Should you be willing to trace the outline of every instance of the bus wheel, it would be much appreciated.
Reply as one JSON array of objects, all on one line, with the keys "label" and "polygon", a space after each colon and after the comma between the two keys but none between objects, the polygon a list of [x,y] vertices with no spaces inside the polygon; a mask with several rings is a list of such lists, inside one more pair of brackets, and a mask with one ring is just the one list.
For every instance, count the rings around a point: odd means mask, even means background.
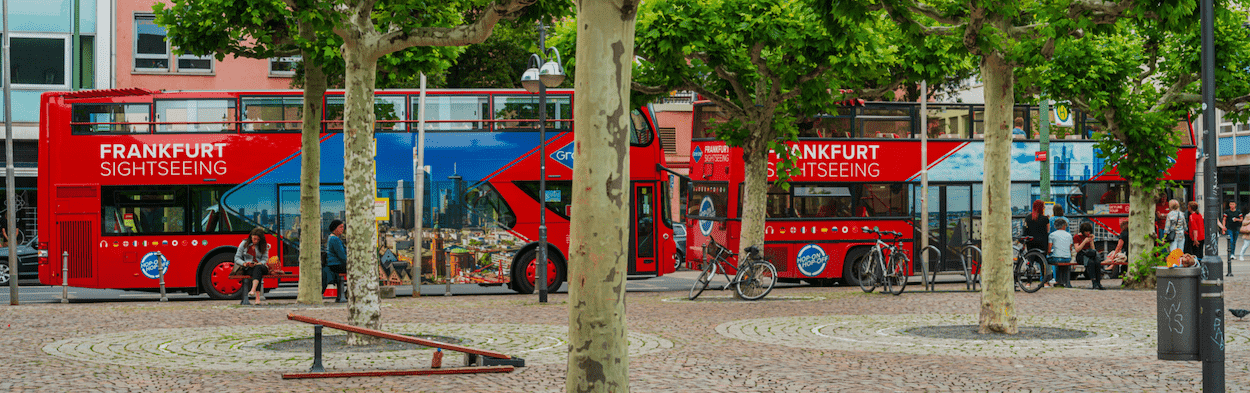
[{"label": "bus wheel", "polygon": [[239,280],[232,280],[228,278],[234,266],[233,256],[227,253],[220,253],[210,258],[205,267],[201,271],[200,280],[200,287],[208,294],[210,298],[218,300],[237,298],[238,292],[242,290],[241,285]]},{"label": "bus wheel", "polygon": [[856,271],[859,264],[860,259],[866,256],[871,248],[862,247],[851,250],[847,253],[843,263],[843,272],[841,280],[842,285],[852,287],[858,286],[859,282],[857,278],[860,277],[860,272]]},{"label": "bus wheel", "polygon": [[[538,267],[537,258],[537,249],[532,249],[521,255],[520,263],[513,266],[512,271],[513,284],[512,289],[522,294],[532,294],[536,288]],[[549,252],[548,256],[547,273],[548,292],[555,292],[563,283],[566,272],[566,266],[560,257]]]}]

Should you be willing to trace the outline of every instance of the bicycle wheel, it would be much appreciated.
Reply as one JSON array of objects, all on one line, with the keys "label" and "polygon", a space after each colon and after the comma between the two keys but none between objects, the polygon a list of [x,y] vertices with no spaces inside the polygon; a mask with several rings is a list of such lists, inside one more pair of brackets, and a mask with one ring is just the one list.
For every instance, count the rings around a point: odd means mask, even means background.
[{"label": "bicycle wheel", "polygon": [[906,270],[908,264],[905,256],[898,252],[894,252],[890,258],[890,262],[887,266],[887,272],[885,276],[885,280],[887,284],[887,291],[896,296],[901,294],[904,290],[908,281],[908,276]]},{"label": "bicycle wheel", "polygon": [[877,286],[876,272],[878,268],[881,257],[879,250],[873,249],[863,256],[857,263],[858,267],[854,271],[859,285],[862,290],[867,293],[871,293]]},{"label": "bicycle wheel", "polygon": [[689,300],[694,300],[706,289],[716,273],[716,261],[704,259],[701,272],[693,284],[689,294]]},{"label": "bicycle wheel", "polygon": [[1026,253],[1022,259],[1016,263],[1016,270],[1015,275],[1017,283],[1021,290],[1027,293],[1034,293],[1043,287],[1046,281],[1046,264],[1045,259],[1041,253],[1033,252],[1031,253]]},{"label": "bicycle wheel", "polygon": [[765,261],[757,260],[749,263],[747,267],[740,270],[734,280],[736,283],[736,291],[739,297],[746,300],[757,300],[767,295],[773,288],[776,282],[777,275],[775,267],[770,263]]}]

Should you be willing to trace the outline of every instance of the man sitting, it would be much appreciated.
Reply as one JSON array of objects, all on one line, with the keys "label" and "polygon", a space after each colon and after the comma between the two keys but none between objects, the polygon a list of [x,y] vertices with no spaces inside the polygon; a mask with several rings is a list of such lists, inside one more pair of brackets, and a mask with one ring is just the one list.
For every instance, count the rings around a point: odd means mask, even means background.
[{"label": "man sitting", "polygon": [[[1055,231],[1050,233],[1048,242],[1050,251],[1049,261],[1051,265],[1051,279],[1047,285],[1063,287],[1070,287],[1068,268],[1065,268],[1060,270],[1056,269],[1055,263],[1070,263],[1072,258],[1073,237],[1067,230],[1067,221],[1062,218],[1057,218],[1054,224],[1056,228]],[[1059,277],[1056,273],[1061,273],[1063,277]],[[1063,279],[1055,281],[1057,277]]]}]

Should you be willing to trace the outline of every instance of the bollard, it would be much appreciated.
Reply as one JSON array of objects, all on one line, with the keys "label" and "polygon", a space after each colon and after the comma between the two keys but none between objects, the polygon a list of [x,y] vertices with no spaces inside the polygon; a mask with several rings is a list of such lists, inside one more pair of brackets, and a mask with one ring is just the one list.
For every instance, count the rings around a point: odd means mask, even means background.
[{"label": "bollard", "polygon": [[310,368],[310,372],[324,372],[325,370],[322,364],[322,333],[323,325],[314,325],[314,357],[312,367]]},{"label": "bollard", "polygon": [[[158,275],[160,291],[161,298],[160,299],[161,302],[166,302],[168,301],[167,297],[164,276],[164,266],[158,266]],[[158,264],[162,262],[159,260]],[[162,257],[163,260],[163,254]]]},{"label": "bollard", "polygon": [[444,296],[452,296],[451,289],[451,282],[452,278],[451,269],[451,258],[447,258],[446,263],[446,273],[445,292]]},{"label": "bollard", "polygon": [[63,292],[62,296],[61,303],[68,303],[68,293],[67,289],[68,281],[67,283],[68,273],[68,252],[63,250],[62,261],[62,286]]}]

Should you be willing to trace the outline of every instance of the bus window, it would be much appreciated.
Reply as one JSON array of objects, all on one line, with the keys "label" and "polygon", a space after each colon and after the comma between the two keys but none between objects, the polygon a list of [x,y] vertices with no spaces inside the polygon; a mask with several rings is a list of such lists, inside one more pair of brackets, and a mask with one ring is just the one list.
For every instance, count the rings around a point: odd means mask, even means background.
[{"label": "bus window", "polygon": [[185,233],[186,191],[185,187],[161,187],[138,186],[134,187],[101,187],[103,234],[160,234]]},{"label": "bus window", "polygon": [[[490,120],[489,99],[484,95],[444,95],[442,96],[426,96],[426,105],[429,109],[425,116],[426,124],[426,130],[448,131],[459,130],[481,130],[490,128],[481,120]],[[412,100],[413,110],[413,120],[418,120],[420,115],[420,99],[414,96]],[[450,120],[474,120],[471,122],[450,122]]]},{"label": "bus window", "polygon": [[191,233],[234,233],[245,232],[251,229],[251,225],[245,223],[240,217],[231,213],[221,205],[221,196],[234,186],[228,185],[215,185],[211,186],[192,186],[190,194],[192,226]]},{"label": "bus window", "polygon": [[794,193],[794,208],[798,217],[852,217],[852,189],[845,186],[813,185],[798,185],[793,187]]},{"label": "bus window", "polygon": [[480,216],[484,221],[483,226],[494,226],[505,230],[512,229],[517,223],[516,215],[501,195],[488,183],[483,183],[466,191],[465,200],[472,212]]},{"label": "bus window", "polygon": [[157,132],[218,132],[235,130],[236,113],[234,100],[224,99],[204,100],[162,100],[156,101],[156,122],[161,123],[179,123],[177,124],[159,124],[155,127]]},{"label": "bus window", "polygon": [[644,114],[639,110],[636,109],[631,112],[631,130],[630,141],[631,145],[647,145],[651,142],[652,136],[648,122]]},{"label": "bus window", "polygon": [[[403,96],[376,96],[374,104],[375,132],[400,131],[405,131],[406,109]],[[325,119],[332,121],[326,123],[326,129],[335,132],[342,132],[344,116],[344,97],[340,96],[326,97]],[[432,129],[431,125],[427,123],[427,130]]]},{"label": "bus window", "polygon": [[149,117],[150,106],[146,104],[78,104],[73,106],[72,113],[72,121],[76,123],[98,123],[96,124],[78,124],[72,126],[72,133],[77,134],[106,133],[126,132],[133,133],[148,133],[150,129],[147,124]]},{"label": "bus window", "polygon": [[727,218],[727,205],[728,186],[727,182],[692,182],[687,211],[687,217],[699,219],[723,219]]},{"label": "bus window", "polygon": [[908,201],[908,188],[899,182],[891,184],[867,184],[863,185],[860,199],[861,203],[855,214],[856,217],[865,217],[892,216],[897,217],[910,216]]},{"label": "bus window", "polygon": [[[766,218],[783,218],[794,217],[795,213],[792,207],[792,198],[789,192],[773,184],[768,191],[766,202]],[[738,195],[744,195],[741,191]]]},{"label": "bus window", "polygon": [[[497,123],[499,127],[507,129],[538,129],[538,122],[532,120],[539,119],[537,95],[513,96],[501,96],[494,96],[494,120],[509,120],[518,119],[531,121],[513,121]],[[547,130],[572,130],[572,112],[571,97],[567,95],[553,95],[547,94],[546,117],[548,121]]]},{"label": "bus window", "polygon": [[[302,117],[302,97],[243,97],[242,102],[243,113],[246,121],[243,126],[245,131],[266,131],[289,130],[300,130]],[[274,123],[265,123],[259,121],[274,121]]]},{"label": "bus window", "polygon": [[[571,204],[572,181],[546,181],[545,189],[547,196],[545,202],[548,209],[554,213],[564,218],[569,219],[569,210],[567,210]],[[531,181],[523,182],[517,181],[516,185],[537,202],[539,185],[537,181]]]}]

